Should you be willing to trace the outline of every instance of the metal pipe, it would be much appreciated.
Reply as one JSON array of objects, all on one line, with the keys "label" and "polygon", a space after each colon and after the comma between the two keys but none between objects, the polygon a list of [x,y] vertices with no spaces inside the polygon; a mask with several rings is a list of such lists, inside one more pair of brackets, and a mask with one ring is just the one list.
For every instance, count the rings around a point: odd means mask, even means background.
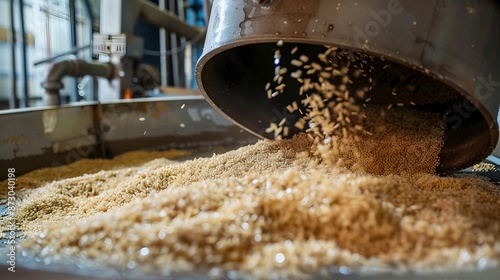
[{"label": "metal pipe", "polygon": [[[93,34],[94,16],[91,5],[89,1],[90,0],[83,0],[84,5],[87,12],[90,23],[89,24],[89,36],[88,41],[89,39],[89,59],[93,59]],[[89,96],[88,100],[96,100],[97,84],[96,79],[92,78],[90,80],[90,84],[92,85],[91,90],[87,92],[88,97]]]},{"label": "metal pipe", "polygon": [[[159,32],[160,56],[160,68],[161,86],[166,87],[168,83],[168,71],[167,56],[166,52],[167,48],[166,36],[166,32],[165,28],[160,28]],[[165,0],[159,0],[159,8],[163,10],[165,10]]]},{"label": "metal pipe", "polygon": [[[77,46],[77,41],[76,20],[76,13],[75,0],[70,0],[68,1],[69,11],[69,15],[70,33],[71,47],[74,48]],[[78,82],[76,78],[72,81],[72,90],[70,94],[70,101],[72,102],[76,102],[77,100],[78,91],[77,84]]]},{"label": "metal pipe", "polygon": [[150,3],[143,0],[136,0],[137,6],[139,9],[139,17],[152,24],[158,27],[162,27],[169,31],[185,37],[190,40],[194,39],[202,35],[203,30],[194,26],[189,25],[170,12],[161,10],[155,5]]},{"label": "metal pipe", "polygon": [[29,99],[28,95],[29,91],[28,82],[28,71],[27,50],[27,46],[25,36],[26,36],[25,25],[24,20],[25,22],[24,9],[24,0],[19,0],[20,18],[20,25],[21,33],[20,40],[22,47],[23,75],[22,74],[23,90],[23,97],[20,103],[20,107],[28,107],[28,99]]},{"label": "metal pipe", "polygon": [[[189,86],[189,81],[191,81],[191,72],[187,72],[188,68],[189,69],[186,64],[191,63],[191,57],[189,57],[189,63],[186,59],[188,58],[186,56],[188,48],[184,48],[183,52],[179,52],[179,59],[181,62],[179,65],[179,69],[180,73],[182,73],[180,76],[180,86],[186,88],[190,87]],[[185,9],[184,4],[184,0],[177,0],[178,16],[181,20],[186,21]],[[185,37],[181,36],[180,39],[180,46],[185,46],[187,41]]]},{"label": "metal pipe", "polygon": [[111,80],[117,76],[117,68],[112,64],[94,63],[79,59],[69,59],[53,64],[50,70],[46,80],[42,85],[46,90],[44,101],[46,105],[56,105],[60,104],[59,90],[64,86],[61,81],[63,77],[67,76],[78,77],[82,77],[88,75],[102,77]]},{"label": "metal pipe", "polygon": [[[174,32],[170,32],[170,48],[172,52],[171,58],[173,79],[173,86],[175,87],[179,87],[181,86],[180,82],[179,67],[179,54],[177,50],[178,38],[176,33]],[[175,1],[169,1],[169,10],[171,13],[175,13]]]},{"label": "metal pipe", "polygon": [[89,27],[89,50],[92,56],[92,51],[93,33],[93,29],[94,17],[93,13],[89,0],[83,0],[83,3],[87,12],[89,19],[90,22]]},{"label": "metal pipe", "polygon": [[[345,55],[343,59],[353,67],[352,61],[360,61],[371,67],[365,74],[370,77],[368,91],[364,93],[362,98],[356,98],[361,105],[368,96],[372,99],[371,104],[377,103],[385,106],[404,96],[412,97],[426,95],[417,105],[419,110],[427,110],[441,114],[446,124],[446,135],[437,172],[442,173],[463,169],[481,161],[492,152],[499,138],[499,127],[497,119],[500,105],[500,97],[496,81],[500,81],[498,31],[500,27],[500,4],[495,1],[475,1],[472,6],[469,1],[447,1],[445,5],[433,5],[423,1],[400,0],[388,5],[386,0],[333,1],[329,0],[275,0],[270,2],[219,0],[214,2],[212,17],[215,21],[210,21],[203,54],[199,60],[196,72],[200,90],[211,104],[233,121],[249,131],[262,137],[274,138],[266,132],[267,125],[285,119],[291,126],[289,137],[301,131],[292,125],[303,115],[298,111],[290,115],[286,108],[293,100],[300,104],[300,83],[289,75],[284,75],[283,83],[288,86],[278,98],[268,99],[264,89],[275,68],[273,57],[279,40],[284,40],[280,53],[289,55],[296,46],[308,58],[315,58],[325,50],[324,45],[338,47]],[[292,56],[287,56],[280,61],[280,67],[295,67],[289,63]],[[375,101],[386,94],[386,100]],[[339,7],[342,2],[342,12],[336,12]],[[353,87],[362,84],[354,82]]]},{"label": "metal pipe", "polygon": [[75,0],[69,0],[69,15],[70,31],[70,35],[72,49],[73,48],[77,46],[77,40],[76,21],[76,13]]},{"label": "metal pipe", "polygon": [[12,93],[9,99],[9,106],[11,109],[19,107],[19,100],[17,96],[17,89],[16,68],[17,70],[16,63],[16,46],[15,31],[14,8],[14,0],[9,0],[10,24],[9,37],[11,49],[11,61],[12,71],[11,75]]},{"label": "metal pipe", "polygon": [[204,5],[203,4],[205,19],[205,24],[208,25],[208,23],[210,16],[212,7],[212,3],[211,0],[205,0],[203,1]]}]

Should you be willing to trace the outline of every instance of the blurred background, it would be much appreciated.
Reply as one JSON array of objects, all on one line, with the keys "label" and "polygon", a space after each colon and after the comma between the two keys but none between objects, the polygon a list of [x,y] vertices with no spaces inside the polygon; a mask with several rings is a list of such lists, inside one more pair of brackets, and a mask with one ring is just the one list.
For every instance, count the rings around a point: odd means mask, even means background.
[{"label": "blurred background", "polygon": [[[127,98],[156,96],[164,94],[197,94],[194,72],[194,66],[202,50],[203,32],[193,38],[187,38],[178,32],[172,32],[159,26],[149,19],[144,20],[142,16],[132,19],[126,14],[135,12],[142,2],[167,11],[186,24],[203,30],[207,21],[207,11],[210,1],[198,0],[146,0],[142,1],[110,0],[0,0],[0,109],[10,109],[42,106],[48,104],[44,99],[45,90],[44,83],[55,64],[65,61],[78,59],[89,62],[110,62],[113,54],[94,51],[100,47],[95,44],[93,35],[97,34],[109,39],[104,43],[113,45],[120,40],[126,40],[127,49],[126,54],[121,54],[119,59],[123,61],[130,57],[131,70],[126,69],[120,69],[122,78],[126,70],[129,81],[123,82],[112,96],[103,97],[110,89],[104,89],[110,82],[92,75],[65,73],[61,79],[62,86],[59,90],[59,105],[83,101],[109,100]],[[108,31],[103,30],[102,21],[106,21]],[[116,27],[113,31],[109,31],[111,25]],[[126,37],[110,38],[109,35]],[[130,37],[134,43],[129,45]],[[117,63],[123,65],[128,63]]]}]

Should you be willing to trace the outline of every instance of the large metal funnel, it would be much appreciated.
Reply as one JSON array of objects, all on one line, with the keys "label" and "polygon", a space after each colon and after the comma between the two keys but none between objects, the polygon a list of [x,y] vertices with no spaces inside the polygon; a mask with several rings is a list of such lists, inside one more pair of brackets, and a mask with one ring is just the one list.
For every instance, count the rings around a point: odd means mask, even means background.
[{"label": "large metal funnel", "polygon": [[[298,85],[289,79],[284,95],[268,100],[264,88],[274,73],[273,56],[279,39],[284,41],[282,63],[287,63],[286,52],[298,45],[301,51],[313,57],[326,45],[338,46],[354,55],[362,53],[376,57],[373,64],[379,77],[387,76],[369,93],[380,103],[395,102],[383,94],[395,87],[405,94],[414,94],[424,98],[416,107],[423,110],[439,111],[443,116],[447,124],[445,144],[442,151],[439,172],[449,172],[464,168],[480,161],[490,154],[496,145],[499,133],[497,119],[500,97],[500,3],[493,1],[455,1],[433,0],[423,1],[373,0],[343,1],[321,0],[214,0],[204,51],[196,69],[197,79],[200,89],[210,103],[226,116],[247,130],[259,136],[271,138],[264,130],[272,122],[276,122],[285,117],[292,121],[296,116],[287,112],[286,107],[296,96]],[[390,71],[381,70],[384,65],[389,65]]]}]

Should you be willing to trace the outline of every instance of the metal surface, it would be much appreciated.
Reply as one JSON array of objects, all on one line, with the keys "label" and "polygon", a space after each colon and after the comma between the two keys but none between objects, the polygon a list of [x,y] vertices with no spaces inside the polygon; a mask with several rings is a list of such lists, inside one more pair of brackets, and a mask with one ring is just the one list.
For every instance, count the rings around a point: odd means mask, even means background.
[{"label": "metal surface", "polygon": [[[82,158],[93,157],[99,157],[100,153],[95,139],[98,139],[97,118],[95,113],[98,108],[98,103],[85,103],[77,106],[49,107],[34,109],[0,111],[0,118],[0,164],[1,168],[14,168],[23,174],[38,168],[65,165]],[[6,174],[0,174],[0,180],[6,179]],[[72,141],[74,146],[68,146]]]},{"label": "metal surface", "polygon": [[151,98],[139,100],[135,99],[128,101],[124,101],[102,104],[102,122],[103,140],[106,158],[128,151],[143,149],[191,149],[203,147],[246,144],[255,141],[255,137],[241,130],[217,112],[200,96],[189,97],[185,96],[172,98]]},{"label": "metal surface", "polygon": [[[441,113],[447,124],[445,144],[442,150],[439,172],[449,172],[462,169],[480,161],[490,154],[497,143],[499,133],[497,119],[500,98],[500,61],[498,35],[500,28],[500,4],[496,1],[448,1],[444,0],[408,1],[385,0],[375,1],[345,1],[315,0],[289,1],[219,0],[214,2],[203,54],[198,63],[196,73],[200,89],[209,102],[223,114],[245,129],[261,137],[272,137],[264,131],[271,122],[278,122],[285,117],[292,124],[300,115],[287,113],[286,106],[297,96],[298,86],[292,84],[285,87],[285,97],[268,100],[264,88],[274,75],[273,57],[277,40],[285,41],[284,53],[296,45],[310,57],[315,57],[321,45],[335,45],[353,53],[364,53],[385,59],[385,64],[395,70],[386,78],[400,86],[415,80],[419,81],[415,94],[422,94],[428,89],[438,92],[447,91],[456,95],[450,102],[418,107],[423,110],[430,110]],[[373,72],[386,74],[385,70],[380,67]],[[400,79],[399,73],[408,74],[410,78]],[[392,91],[388,86],[377,91]],[[286,67],[286,61],[282,60],[282,66]]]},{"label": "metal surface", "polygon": [[[32,109],[0,111],[0,167],[5,168],[15,168],[18,176],[38,168],[64,165],[83,158],[109,158],[127,151],[143,149],[193,149],[214,146],[247,144],[255,141],[255,137],[241,130],[219,114],[201,96],[185,97],[177,97],[138,99],[107,103],[88,102],[77,105],[51,106]],[[0,181],[6,179],[7,174],[1,173]]]},{"label": "metal surface", "polygon": [[[58,279],[114,279],[135,279],[139,280],[147,279],[151,280],[172,279],[252,279],[249,277],[234,277],[234,271],[229,272],[221,277],[210,277],[208,269],[199,268],[189,271],[177,273],[173,272],[168,275],[163,275],[151,273],[147,274],[136,269],[132,270],[126,268],[110,267],[104,267],[99,263],[81,259],[77,260],[68,258],[62,259],[58,262],[45,264],[42,258],[34,258],[20,255],[17,259],[16,273],[8,272],[5,264],[6,256],[5,251],[0,248],[0,255],[2,279],[45,279],[49,280]],[[497,280],[500,273],[500,267],[488,268],[476,271],[464,269],[460,271],[418,272],[378,271],[369,272],[351,271],[350,269],[335,267],[331,267],[324,273],[310,273],[310,279],[366,280],[396,280],[400,279],[419,280],[476,279],[485,280]],[[306,279],[302,275],[300,279]]]}]

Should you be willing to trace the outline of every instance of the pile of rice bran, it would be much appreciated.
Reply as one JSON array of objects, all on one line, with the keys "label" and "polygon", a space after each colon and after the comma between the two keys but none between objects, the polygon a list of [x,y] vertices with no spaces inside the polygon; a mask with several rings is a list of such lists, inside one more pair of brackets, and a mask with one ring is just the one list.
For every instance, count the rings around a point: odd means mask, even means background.
[{"label": "pile of rice bran", "polygon": [[500,191],[497,185],[476,177],[440,177],[434,174],[442,144],[443,128],[436,116],[395,108],[389,111],[374,109],[363,123],[364,128],[375,133],[354,138],[333,136],[319,141],[303,133],[289,140],[267,140],[208,158],[199,158],[184,162],[173,159],[180,152],[135,152],[123,155],[113,160],[85,160],[69,165],[71,172],[61,173],[62,167],[39,170],[18,178],[19,188],[18,223],[26,237],[20,247],[45,259],[65,257],[87,258],[112,267],[155,274],[201,270],[214,277],[224,276],[226,272],[260,278],[305,277],[326,271],[332,266],[365,270],[376,269],[432,271],[482,268],[499,265],[500,251]]}]

